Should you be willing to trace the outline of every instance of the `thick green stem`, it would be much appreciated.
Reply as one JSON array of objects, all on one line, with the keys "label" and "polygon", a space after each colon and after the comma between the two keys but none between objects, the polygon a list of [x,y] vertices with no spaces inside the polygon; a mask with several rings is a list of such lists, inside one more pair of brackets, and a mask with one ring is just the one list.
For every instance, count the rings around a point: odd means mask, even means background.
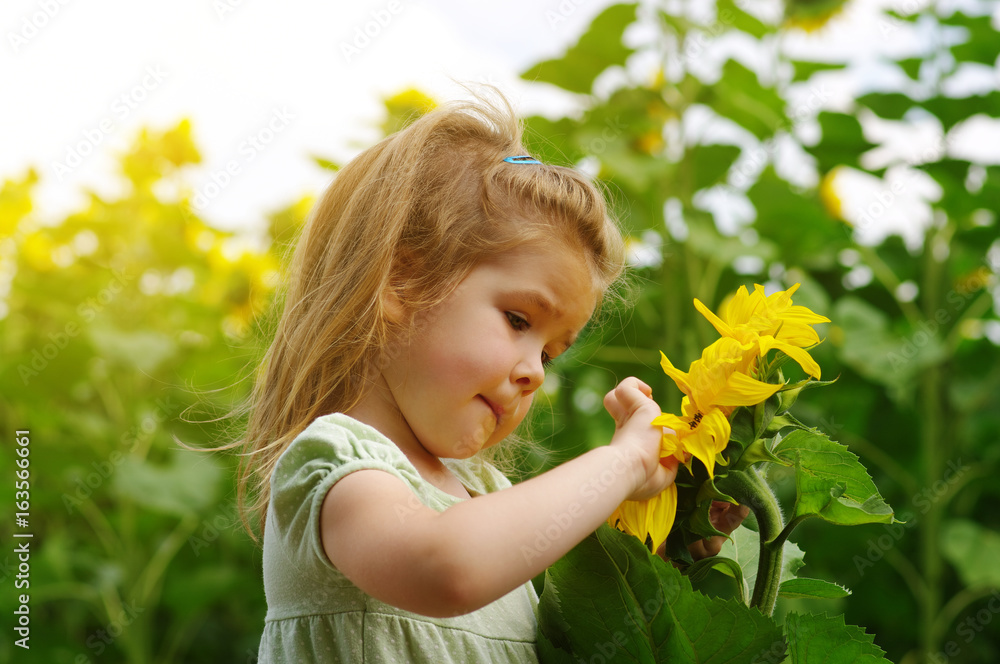
[{"label": "thick green stem", "polygon": [[750,605],[756,607],[766,615],[772,615],[779,588],[782,563],[783,543],[787,536],[778,502],[773,492],[764,479],[755,469],[750,469],[730,473],[724,489],[741,504],[749,507],[756,517],[760,539],[760,547],[758,571]]},{"label": "thick green stem", "polygon": [[[920,565],[926,591],[921,608],[921,643],[924,660],[929,662],[940,646],[935,626],[942,609],[943,599],[944,568],[940,551],[939,534],[944,515],[945,500],[934,500],[920,524]],[[943,449],[946,400],[942,366],[936,365],[927,368],[921,377],[919,389],[920,411],[920,445],[924,474],[924,486],[931,486],[941,478],[944,472]],[[925,315],[928,320],[943,306],[942,285],[944,264],[935,257],[934,244],[950,240],[952,228],[950,223],[936,233],[929,234],[925,239],[927,258],[924,282],[921,289],[924,296]]]}]

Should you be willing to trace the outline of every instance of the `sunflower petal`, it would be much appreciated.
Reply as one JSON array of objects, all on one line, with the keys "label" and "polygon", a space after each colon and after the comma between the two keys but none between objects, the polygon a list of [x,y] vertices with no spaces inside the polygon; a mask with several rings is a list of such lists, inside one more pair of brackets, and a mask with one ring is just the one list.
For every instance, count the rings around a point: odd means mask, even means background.
[{"label": "sunflower petal", "polygon": [[770,384],[759,381],[741,373],[733,373],[729,377],[724,388],[715,395],[714,403],[719,406],[729,407],[746,406],[754,405],[766,400],[781,388],[782,384]]},{"label": "sunflower petal", "polygon": [[715,455],[725,449],[728,443],[731,431],[730,425],[725,414],[720,409],[713,409],[704,414],[697,427],[681,439],[684,449],[702,462],[708,470],[710,476],[714,478]]},{"label": "sunflower petal", "polygon": [[677,505],[677,485],[672,483],[668,488],[649,501],[650,507],[649,534],[652,540],[653,552],[657,551],[669,535],[676,517]]},{"label": "sunflower petal", "polygon": [[774,349],[781,351],[797,362],[807,374],[819,380],[821,376],[821,368],[806,350],[769,336],[762,336],[759,341],[760,345],[760,352],[763,357],[769,350]]},{"label": "sunflower petal", "polygon": [[745,286],[740,286],[733,298],[724,304],[721,310],[723,319],[731,326],[734,326],[748,323],[761,303],[761,298],[757,296],[756,289],[753,296],[751,296]]},{"label": "sunflower petal", "polygon": [[694,299],[694,305],[697,310],[713,325],[720,335],[732,337],[734,333],[733,329],[728,324],[713,313],[702,303],[698,299]]},{"label": "sunflower petal", "polygon": [[680,390],[686,394],[691,394],[691,386],[688,379],[688,374],[677,369],[670,361],[662,351],[660,351],[661,359],[661,367],[666,374],[674,380]]},{"label": "sunflower petal", "polygon": [[676,432],[677,431],[689,428],[689,420],[667,413],[663,413],[653,420],[651,424],[655,426],[659,426],[666,427]]}]

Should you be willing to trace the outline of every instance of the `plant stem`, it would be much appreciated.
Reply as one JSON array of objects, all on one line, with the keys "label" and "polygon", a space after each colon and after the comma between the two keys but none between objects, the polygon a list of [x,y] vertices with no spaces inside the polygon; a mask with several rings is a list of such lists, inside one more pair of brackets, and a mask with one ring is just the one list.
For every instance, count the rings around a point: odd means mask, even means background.
[{"label": "plant stem", "polygon": [[725,488],[739,503],[748,507],[752,510],[757,520],[760,539],[758,571],[750,605],[757,608],[766,615],[772,615],[779,588],[782,565],[783,545],[787,536],[778,502],[766,480],[752,467],[744,471],[731,472],[728,479],[732,478],[732,482],[726,482]]},{"label": "plant stem", "polygon": [[[920,566],[924,577],[926,592],[921,609],[921,644],[924,658],[928,662],[933,654],[940,649],[935,626],[943,604],[943,566],[939,546],[939,535],[944,515],[944,501],[934,500],[920,525]],[[931,486],[943,476],[942,447],[946,397],[943,391],[943,369],[939,364],[927,368],[922,374],[919,385],[921,453],[924,473],[923,480],[925,486]],[[934,244],[951,235],[950,223],[936,233],[930,233],[925,239],[927,257],[924,282],[922,288],[926,318],[930,319],[942,305],[941,288],[944,264],[935,257]]]}]

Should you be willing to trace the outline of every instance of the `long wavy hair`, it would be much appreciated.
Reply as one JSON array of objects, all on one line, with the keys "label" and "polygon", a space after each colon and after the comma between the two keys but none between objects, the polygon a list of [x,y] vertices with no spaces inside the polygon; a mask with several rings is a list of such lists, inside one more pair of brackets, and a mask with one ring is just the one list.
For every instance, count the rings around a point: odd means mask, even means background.
[{"label": "long wavy hair", "polygon": [[505,97],[493,88],[490,97],[477,92],[473,101],[451,103],[434,110],[365,151],[338,172],[309,215],[293,254],[288,281],[275,306],[282,307],[273,340],[258,367],[250,397],[233,412],[248,418],[243,438],[223,447],[241,449],[238,492],[242,522],[255,541],[252,516],[263,533],[270,494],[270,477],[282,452],[317,416],[352,409],[371,387],[373,374],[385,360],[401,324],[391,320],[383,299],[391,290],[413,313],[441,302],[479,261],[529,243],[567,242],[588,262],[598,288],[606,292],[621,274],[624,264],[623,240],[600,191],[585,177],[570,168],[541,164],[528,165],[505,162],[504,157],[525,155],[521,125]]}]

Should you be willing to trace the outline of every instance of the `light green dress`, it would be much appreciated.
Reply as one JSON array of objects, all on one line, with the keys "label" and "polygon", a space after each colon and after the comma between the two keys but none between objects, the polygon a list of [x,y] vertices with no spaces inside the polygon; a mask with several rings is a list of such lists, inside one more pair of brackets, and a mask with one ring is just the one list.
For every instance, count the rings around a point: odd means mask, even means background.
[{"label": "light green dress", "polygon": [[[461,501],[424,480],[397,446],[376,430],[343,414],[332,414],[317,419],[282,453],[271,479],[271,497],[263,543],[263,576],[268,609],[259,652],[260,664],[364,662],[370,664],[415,662],[468,664],[537,662],[535,639],[538,598],[530,582],[480,610],[453,618],[431,618],[395,608],[364,593],[332,566],[322,547],[319,525],[321,506],[327,491],[343,476],[360,469],[380,469],[404,481],[422,503],[440,512]],[[476,460],[443,460],[470,492],[483,494],[511,487],[510,481],[491,464]]]}]

